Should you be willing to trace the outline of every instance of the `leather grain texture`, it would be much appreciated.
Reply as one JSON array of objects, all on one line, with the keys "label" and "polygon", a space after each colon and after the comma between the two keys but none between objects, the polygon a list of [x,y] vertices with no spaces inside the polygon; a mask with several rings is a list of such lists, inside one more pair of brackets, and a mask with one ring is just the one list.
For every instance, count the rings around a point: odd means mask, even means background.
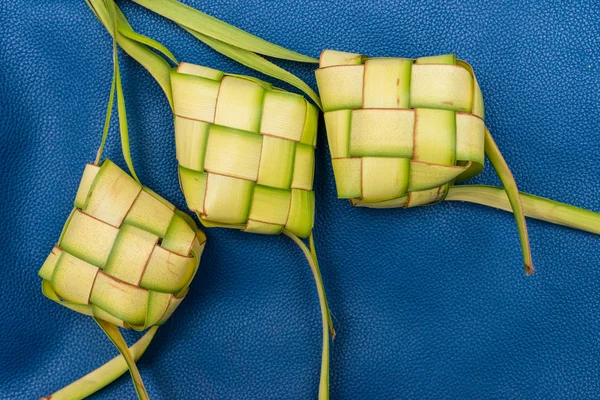
[{"label": "leather grain texture", "polygon": [[[474,205],[449,203],[409,210],[354,209],[337,198],[322,123],[318,145],[315,189],[317,198],[316,242],[338,335],[332,347],[331,399],[600,399],[600,237],[536,221],[528,221],[537,274],[524,277],[515,223],[510,214]],[[324,47],[369,54],[411,57],[454,52],[474,66],[486,103],[486,119],[522,190],[600,211],[600,57],[600,5],[597,1],[389,0],[313,0],[191,1],[187,3],[269,40],[316,57]],[[114,356],[117,352],[91,319],[62,308],[42,296],[37,271],[55,242],[70,210],[84,164],[93,160],[99,142],[111,79],[111,40],[81,0],[0,1],[0,231],[3,243],[0,255],[0,399],[32,399],[51,393]],[[185,301],[164,327],[138,364],[152,399],[316,399],[320,358],[320,316],[312,275],[300,252],[289,239],[211,229],[199,272]],[[184,201],[178,186],[172,118],[163,94],[147,72],[127,56],[122,56],[123,79],[128,110],[133,159],[142,182],[184,210]],[[203,46],[174,25],[128,1],[119,2],[135,29],[162,41],[180,59],[236,73],[258,75]],[[93,397],[100,399],[136,398],[128,375]],[[113,124],[105,154],[123,167],[117,128]],[[314,86],[313,65],[283,64]],[[475,182],[498,184],[490,166]],[[140,335],[127,332],[130,343]]]}]

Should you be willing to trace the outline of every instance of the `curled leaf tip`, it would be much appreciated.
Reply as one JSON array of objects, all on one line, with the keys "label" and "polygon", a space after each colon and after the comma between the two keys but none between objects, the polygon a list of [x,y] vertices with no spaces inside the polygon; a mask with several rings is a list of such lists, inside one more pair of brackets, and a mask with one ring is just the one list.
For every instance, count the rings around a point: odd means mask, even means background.
[{"label": "curled leaf tip", "polygon": [[535,271],[534,267],[530,264],[525,264],[525,272],[526,276],[530,276],[534,274],[535,272]]}]

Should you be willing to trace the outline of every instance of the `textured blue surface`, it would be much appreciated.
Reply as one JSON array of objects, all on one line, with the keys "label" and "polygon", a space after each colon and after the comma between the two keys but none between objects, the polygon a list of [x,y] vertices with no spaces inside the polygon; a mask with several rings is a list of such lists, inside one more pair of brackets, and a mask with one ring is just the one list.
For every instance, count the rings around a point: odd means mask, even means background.
[{"label": "textured blue surface", "polygon": [[[316,189],[317,195],[316,240],[338,336],[332,348],[331,399],[466,398],[557,399],[600,398],[600,237],[536,221],[529,222],[536,276],[524,277],[515,223],[509,214],[474,205],[450,203],[412,210],[353,210],[346,201],[337,200],[325,137],[321,127],[317,157]],[[289,0],[188,1],[189,3],[242,28],[290,48],[316,57],[323,48],[408,57],[454,52],[474,66],[486,101],[486,120],[523,190],[600,211],[600,96],[600,6],[596,0],[566,2],[394,0],[345,1]],[[99,141],[111,77],[111,41],[81,0],[36,2],[17,0],[0,2],[0,227],[3,244],[0,254],[0,399],[31,399],[50,393],[111,358],[117,352],[92,321],[43,298],[36,272],[51,249],[70,210],[84,164],[93,159]],[[139,365],[152,399],[308,399],[316,397],[320,357],[320,316],[312,276],[298,249],[286,237],[268,237],[216,229],[208,230],[208,246],[188,298],[159,333]],[[147,72],[128,57],[121,58],[135,165],[142,181],[183,209],[184,202],[177,183],[172,120],[166,100]],[[232,72],[254,74],[197,43],[174,25],[125,0],[121,5],[135,28],[164,42],[180,60],[201,63]],[[94,397],[100,399],[135,398],[132,384],[126,375]],[[106,154],[123,166],[116,127],[112,128]],[[314,86],[313,66],[285,64]],[[498,182],[490,167],[475,181],[493,184]]]}]

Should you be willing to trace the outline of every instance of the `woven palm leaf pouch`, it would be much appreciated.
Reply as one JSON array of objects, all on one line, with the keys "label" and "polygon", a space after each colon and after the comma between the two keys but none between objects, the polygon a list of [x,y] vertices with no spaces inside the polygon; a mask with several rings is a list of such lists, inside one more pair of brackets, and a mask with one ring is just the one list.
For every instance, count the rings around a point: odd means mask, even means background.
[{"label": "woven palm leaf pouch", "polygon": [[[526,274],[534,273],[524,215],[599,234],[597,213],[519,192],[512,174],[484,122],[484,104],[481,90],[470,65],[451,54],[413,59],[385,57],[373,58],[358,54],[325,49],[321,55],[316,77],[321,97],[338,198],[349,199],[353,206],[376,208],[411,207],[434,204],[444,200],[468,201],[514,212],[520,236]],[[455,185],[455,183],[470,179],[483,170],[486,155],[503,183],[504,189],[480,185]]]},{"label": "woven palm leaf pouch", "polygon": [[[100,165],[90,164],[86,166],[75,198],[74,207],[68,218],[58,241],[39,271],[44,295],[69,309],[93,317],[125,357],[114,360],[105,366],[106,373],[114,379],[130,368],[140,398],[148,397],[133,359],[140,356],[154,336],[157,327],[165,322],[182,302],[188,292],[190,283],[197,272],[206,237],[189,216],[175,209],[173,205],[146,187],[141,185],[110,160],[106,158]],[[54,394],[53,399],[82,398],[95,391],[95,382],[101,371],[79,381],[79,385]],[[127,347],[117,327],[142,331],[152,327],[131,352]]]},{"label": "woven palm leaf pouch", "polygon": [[285,230],[305,239],[311,233],[314,220],[314,194],[312,190],[314,171],[314,148],[316,144],[317,108],[299,95],[274,88],[269,84],[250,77],[228,75],[213,69],[182,62],[171,75],[174,103],[176,145],[180,182],[188,207],[196,213],[205,226],[236,228],[249,232],[268,234],[278,234]]},{"label": "woven palm leaf pouch", "polygon": [[[85,167],[75,198],[74,205],[57,242],[39,271],[44,295],[67,308],[92,317],[122,354],[93,372],[47,397],[54,399],[74,399],[86,397],[118,377],[129,368],[139,399],[147,399],[148,395],[135,362],[145,350],[154,336],[158,327],[167,321],[188,293],[190,284],[198,269],[206,238],[191,217],[176,209],[171,203],[140,183],[134,170],[130,154],[126,112],[115,44],[113,48],[114,72],[104,132],[95,162]],[[116,94],[123,155],[132,175],[128,174],[109,159],[101,159],[110,123],[115,95]],[[129,349],[118,327],[148,332]],[[116,21],[116,8],[104,3],[102,10]]]},{"label": "woven palm leaf pouch", "polygon": [[362,55],[325,51],[322,55],[319,69],[316,73],[323,103],[333,167],[339,197],[351,199],[354,205],[370,206],[411,207],[434,203],[443,200],[452,182],[470,178],[483,170],[484,158],[484,112],[481,91],[469,66],[450,55],[417,59],[383,58],[367,58]]},{"label": "woven palm leaf pouch", "polygon": [[143,330],[165,322],[185,297],[190,283],[198,268],[206,238],[190,217],[175,209],[173,205],[147,188],[142,186],[110,160],[106,159],[101,165],[87,164],[75,200],[75,207],[68,218],[58,242],[39,271],[43,281],[44,294],[67,307],[122,327]]},{"label": "woven palm leaf pouch", "polygon": [[[318,109],[300,95],[278,89],[267,83],[252,77],[226,74],[215,69],[188,63],[180,63],[177,69],[171,72],[171,84],[173,95],[175,136],[180,184],[189,209],[195,212],[204,226],[238,229],[248,232],[271,235],[282,233],[291,238],[303,251],[314,275],[322,313],[322,331],[323,335],[320,398],[328,398],[329,362],[329,332],[334,333],[312,239],[315,208],[313,185]],[[310,251],[300,238],[308,238],[312,241]]]}]

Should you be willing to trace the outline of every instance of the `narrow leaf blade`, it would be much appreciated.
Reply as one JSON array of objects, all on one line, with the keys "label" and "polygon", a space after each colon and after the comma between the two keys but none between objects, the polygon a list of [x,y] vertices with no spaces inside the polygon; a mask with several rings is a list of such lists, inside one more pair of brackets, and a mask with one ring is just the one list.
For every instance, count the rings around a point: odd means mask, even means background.
[{"label": "narrow leaf blade", "polygon": [[215,39],[198,32],[182,26],[182,28],[210,47],[230,58],[248,67],[272,77],[283,81],[301,90],[311,98],[320,109],[321,105],[320,99],[316,92],[302,80],[286,70],[280,67],[257,54]]},{"label": "narrow leaf blade", "polygon": [[158,14],[179,24],[213,38],[237,47],[260,54],[293,61],[312,63],[318,63],[318,60],[284,48],[280,46],[267,41],[193,8],[183,4],[175,0],[133,0],[138,4]]}]

